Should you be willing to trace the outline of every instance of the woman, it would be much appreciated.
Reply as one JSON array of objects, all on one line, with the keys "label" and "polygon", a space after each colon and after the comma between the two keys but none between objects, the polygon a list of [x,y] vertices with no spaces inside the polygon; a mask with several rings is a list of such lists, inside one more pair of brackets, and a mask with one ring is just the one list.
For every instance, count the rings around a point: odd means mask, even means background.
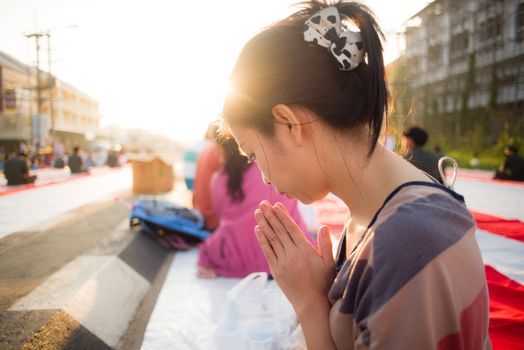
[{"label": "woman", "polygon": [[488,297],[483,265],[475,237],[475,224],[460,195],[444,187],[378,142],[387,110],[388,93],[385,78],[380,29],[369,9],[359,3],[339,2],[331,6],[319,1],[305,3],[303,9],[258,34],[245,45],[231,74],[232,90],[224,104],[224,119],[243,152],[256,162],[266,182],[271,183],[278,191],[308,204],[332,192],[344,201],[350,212],[339,244],[336,262],[332,255],[330,235],[326,227],[320,228],[317,251],[307,244],[299,227],[280,204],[261,203],[255,213],[257,224],[255,232],[273,275],[295,308],[309,349],[345,349],[364,348],[397,349],[478,349],[488,347]]},{"label": "woman", "polygon": [[[213,207],[218,219],[218,226],[211,236],[200,246],[200,253],[198,263],[198,276],[202,278],[213,278],[218,276],[233,277],[244,277],[253,272],[265,271],[269,273],[269,267],[253,232],[256,222],[252,214],[261,200],[266,199],[277,201],[285,205],[301,229],[305,230],[305,226],[299,213],[296,200],[287,198],[276,193],[274,189],[264,184],[260,173],[254,165],[248,163],[248,159],[239,153],[235,140],[231,138],[222,143],[221,148],[224,158],[223,170],[213,177],[211,187]],[[311,240],[311,236],[307,233],[308,239]]]}]

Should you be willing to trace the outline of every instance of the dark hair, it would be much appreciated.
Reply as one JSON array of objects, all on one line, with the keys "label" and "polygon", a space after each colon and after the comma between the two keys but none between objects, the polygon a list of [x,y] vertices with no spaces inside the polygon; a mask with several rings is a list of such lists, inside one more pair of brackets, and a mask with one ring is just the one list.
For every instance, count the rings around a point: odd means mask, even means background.
[{"label": "dark hair", "polygon": [[518,150],[517,146],[513,145],[509,145],[505,147],[509,148],[507,149],[510,150],[512,153],[517,154],[518,154],[519,148]]},{"label": "dark hair", "polygon": [[78,152],[80,148],[79,146],[75,146],[73,149],[73,154],[79,153]]},{"label": "dark hair", "polygon": [[242,181],[245,170],[250,166],[246,157],[240,154],[238,145],[234,138],[230,137],[219,141],[224,152],[224,169],[228,175],[227,186],[229,195],[233,201],[242,201],[245,197],[242,187]]},{"label": "dark hair", "polygon": [[226,99],[224,107],[224,119],[230,123],[239,123],[254,128],[267,135],[273,135],[272,107],[280,103],[291,105],[295,104],[311,110],[331,126],[338,129],[349,129],[368,124],[370,133],[370,145],[369,156],[374,150],[380,134],[384,118],[387,114],[388,94],[384,68],[382,43],[383,35],[371,11],[365,5],[355,2],[336,1],[334,5],[341,14],[347,16],[360,30],[364,49],[367,59],[356,68],[349,71],[340,71],[336,60],[326,48],[306,43],[304,39],[304,25],[306,20],[316,12],[331,5],[323,1],[310,1],[297,4],[302,8],[292,15],[264,30],[249,41],[242,50],[231,76],[232,91]]},{"label": "dark hair", "polygon": [[412,139],[416,146],[417,146],[421,147],[425,145],[428,139],[428,133],[423,129],[419,127],[411,127],[411,128],[407,130],[404,134],[408,138]]}]

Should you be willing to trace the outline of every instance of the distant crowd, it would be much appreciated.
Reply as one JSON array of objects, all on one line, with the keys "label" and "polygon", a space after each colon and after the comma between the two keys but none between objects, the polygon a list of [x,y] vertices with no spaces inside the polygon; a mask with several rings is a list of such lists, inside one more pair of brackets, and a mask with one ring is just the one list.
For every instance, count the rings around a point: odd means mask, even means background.
[{"label": "distant crowd", "polygon": [[36,181],[38,175],[30,174],[31,170],[35,170],[39,168],[48,167],[68,170],[71,174],[88,173],[91,168],[101,166],[118,167],[126,162],[125,153],[122,149],[116,149],[106,150],[101,148],[94,150],[85,151],[79,146],[74,146],[70,152],[62,143],[56,143],[52,146],[45,147],[38,152],[35,152],[24,143],[20,143],[17,153],[4,150],[0,150],[3,155],[0,167],[7,181],[8,186],[31,184]]}]

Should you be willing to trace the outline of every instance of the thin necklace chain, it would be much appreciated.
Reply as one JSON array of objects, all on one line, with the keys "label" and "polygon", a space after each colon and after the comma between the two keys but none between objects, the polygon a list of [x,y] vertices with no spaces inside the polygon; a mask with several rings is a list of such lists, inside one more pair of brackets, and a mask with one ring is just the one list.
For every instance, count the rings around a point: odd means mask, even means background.
[{"label": "thin necklace chain", "polygon": [[[350,252],[351,253],[347,254],[346,259],[350,257],[349,256],[355,252],[360,245],[364,239],[368,230],[369,230],[369,226],[360,232],[358,239],[352,247]],[[348,226],[348,233],[349,231],[349,224]],[[348,240],[345,237],[346,241]]]}]

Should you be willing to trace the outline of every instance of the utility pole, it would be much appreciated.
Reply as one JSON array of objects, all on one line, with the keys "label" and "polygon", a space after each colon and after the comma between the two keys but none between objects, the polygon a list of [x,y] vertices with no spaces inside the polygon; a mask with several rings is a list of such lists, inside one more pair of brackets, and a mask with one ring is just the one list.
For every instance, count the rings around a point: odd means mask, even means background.
[{"label": "utility pole", "polygon": [[[44,34],[36,32],[35,33],[27,34],[26,37],[31,38],[35,38],[36,48],[36,78],[37,84],[36,88],[37,96],[37,118],[41,118],[41,113],[42,101],[43,101],[41,93],[40,72],[40,54],[39,56],[40,48],[40,39]],[[31,143],[33,146],[35,142],[34,137],[36,133],[34,129],[33,121],[31,118]],[[41,140],[38,140],[37,149],[40,145]]]},{"label": "utility pole", "polygon": [[45,34],[47,38],[47,43],[48,65],[48,83],[49,103],[48,101],[49,109],[49,113],[51,125],[50,130],[50,135],[54,140],[54,132],[55,126],[54,113],[53,96],[54,84],[52,75],[51,70],[51,36],[49,30]]},{"label": "utility pole", "polygon": [[[41,119],[42,105],[44,99],[42,95],[42,90],[47,84],[48,93],[49,123],[50,121],[49,134],[54,140],[55,134],[55,127],[54,92],[56,79],[53,77],[51,67],[52,63],[51,54],[51,32],[49,29],[45,31],[37,31],[25,36],[29,38],[35,38],[36,48],[36,60],[37,82],[36,86],[37,96],[37,114],[40,122]],[[47,66],[48,70],[47,75],[47,83],[42,86],[40,64],[40,38],[45,37],[47,38],[47,58],[48,62]],[[77,25],[70,25],[59,29],[70,29],[77,28]],[[31,123],[32,135],[35,134],[34,126]],[[57,28],[52,29],[53,31]]]}]

